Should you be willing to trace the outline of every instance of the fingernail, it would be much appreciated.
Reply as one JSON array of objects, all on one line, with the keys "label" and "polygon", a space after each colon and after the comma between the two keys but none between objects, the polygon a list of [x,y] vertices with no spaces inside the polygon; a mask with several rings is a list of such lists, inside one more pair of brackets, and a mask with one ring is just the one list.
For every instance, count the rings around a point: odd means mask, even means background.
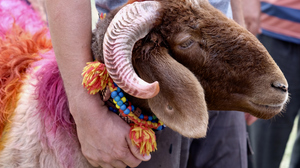
[{"label": "fingernail", "polygon": [[142,157],[146,160],[150,160],[151,159],[151,155],[149,154],[150,155],[145,155]]}]

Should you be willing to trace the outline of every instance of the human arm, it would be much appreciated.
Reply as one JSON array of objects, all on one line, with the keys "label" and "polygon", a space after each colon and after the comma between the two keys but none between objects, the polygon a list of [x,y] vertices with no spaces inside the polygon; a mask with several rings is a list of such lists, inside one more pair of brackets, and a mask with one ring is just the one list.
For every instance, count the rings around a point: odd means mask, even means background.
[{"label": "human arm", "polygon": [[261,33],[260,26],[260,15],[261,11],[260,6],[260,0],[243,0],[243,12],[245,20],[246,27],[252,34],[256,35],[260,33]]},{"label": "human arm", "polygon": [[52,42],[54,49],[60,72],[64,82],[64,86],[68,97],[70,111],[76,123],[77,132],[83,154],[94,167],[101,166],[105,168],[116,167],[126,167],[126,165],[134,167],[139,165],[142,160],[149,160],[150,156],[142,156],[137,148],[132,145],[129,136],[130,126],[112,112],[109,112],[103,101],[100,98],[99,94],[91,95],[85,90],[81,84],[82,80],[81,74],[83,69],[87,62],[92,61],[91,51],[90,47],[91,43],[91,9],[90,0],[46,0],[46,4],[48,19]]},{"label": "human arm", "polygon": [[232,9],[233,19],[234,20],[239,24],[244,27],[245,27],[245,22],[243,14],[243,0],[231,0],[231,5]]}]

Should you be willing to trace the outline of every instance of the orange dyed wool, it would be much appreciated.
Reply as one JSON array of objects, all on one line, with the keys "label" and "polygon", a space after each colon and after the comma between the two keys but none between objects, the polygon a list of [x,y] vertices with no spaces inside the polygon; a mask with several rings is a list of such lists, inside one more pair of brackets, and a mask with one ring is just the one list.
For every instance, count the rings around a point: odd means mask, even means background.
[{"label": "orange dyed wool", "polygon": [[48,51],[53,48],[50,39],[45,35],[48,31],[46,28],[38,32],[33,35],[16,25],[13,25],[12,29],[8,31],[3,39],[0,38],[0,138],[5,127],[16,106],[18,99],[18,95],[20,88],[22,85],[22,80],[25,77],[27,70],[33,62],[40,60],[41,58],[39,54]]}]

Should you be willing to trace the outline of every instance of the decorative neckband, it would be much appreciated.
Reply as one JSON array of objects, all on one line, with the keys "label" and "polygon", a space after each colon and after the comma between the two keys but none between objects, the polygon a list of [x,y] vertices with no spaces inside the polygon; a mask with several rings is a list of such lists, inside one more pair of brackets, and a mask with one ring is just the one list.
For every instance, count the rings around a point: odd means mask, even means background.
[{"label": "decorative neckband", "polygon": [[106,13],[101,13],[99,16],[99,17],[101,20],[105,19],[106,15]]},{"label": "decorative neckband", "polygon": [[118,114],[122,118],[131,126],[130,131],[130,137],[133,144],[140,148],[140,153],[149,155],[150,152],[157,150],[156,138],[153,130],[161,130],[165,128],[165,126],[155,115],[149,116],[142,114],[141,110],[133,105],[125,96],[123,92],[112,80],[107,72],[106,68],[104,63],[97,61],[87,63],[87,65],[84,69],[82,74],[83,78],[83,86],[87,89],[90,94],[95,94],[101,91],[102,98],[108,106],[109,110],[114,112]]}]

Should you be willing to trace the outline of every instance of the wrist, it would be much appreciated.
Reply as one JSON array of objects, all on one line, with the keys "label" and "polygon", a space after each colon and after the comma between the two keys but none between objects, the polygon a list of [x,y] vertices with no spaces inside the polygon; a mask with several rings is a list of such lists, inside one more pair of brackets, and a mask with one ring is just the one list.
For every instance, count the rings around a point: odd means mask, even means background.
[{"label": "wrist", "polygon": [[96,115],[104,115],[108,110],[104,103],[101,99],[99,94],[97,94],[93,95],[89,94],[84,88],[79,91],[73,92],[72,93],[72,94],[67,95],[68,99],[70,112],[75,120],[76,121],[80,120],[89,116],[93,116],[95,112]]}]

